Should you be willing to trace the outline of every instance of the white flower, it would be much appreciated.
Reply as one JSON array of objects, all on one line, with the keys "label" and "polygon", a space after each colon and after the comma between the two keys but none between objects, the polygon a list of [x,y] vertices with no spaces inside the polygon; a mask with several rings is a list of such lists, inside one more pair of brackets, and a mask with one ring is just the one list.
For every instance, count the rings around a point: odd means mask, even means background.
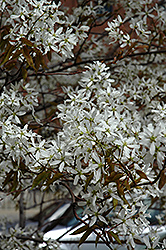
[{"label": "white flower", "polygon": [[140,133],[141,142],[139,142],[145,146],[149,147],[150,153],[152,155],[154,155],[156,146],[158,147],[160,144],[160,133],[161,129],[160,126],[159,126],[154,129],[153,125],[151,124],[149,124],[147,128],[144,128],[144,132]]},{"label": "white flower", "polygon": [[96,222],[98,220],[99,220],[105,223],[106,224],[108,224],[106,220],[102,215],[102,214],[105,210],[104,206],[102,209],[98,210],[96,206],[95,207],[91,207],[92,211],[88,211],[88,215],[92,216],[90,220],[89,227],[93,226]]}]

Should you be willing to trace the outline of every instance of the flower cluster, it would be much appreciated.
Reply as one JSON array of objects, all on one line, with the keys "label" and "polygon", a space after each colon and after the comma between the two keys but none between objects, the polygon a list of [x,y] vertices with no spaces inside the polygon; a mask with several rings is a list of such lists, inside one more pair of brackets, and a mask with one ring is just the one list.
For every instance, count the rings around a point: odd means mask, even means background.
[{"label": "flower cluster", "polygon": [[[164,12],[164,6],[155,5],[155,1],[154,1],[153,5],[151,1],[143,1],[138,3],[138,1],[124,1],[123,3],[125,10],[126,8],[125,17],[123,18],[119,15],[114,19],[110,22],[108,22],[108,26],[105,30],[108,32],[110,39],[110,43],[119,42],[121,48],[123,48],[127,46],[133,47],[137,44],[141,43],[142,42],[149,44],[149,42],[155,34],[158,35],[157,31],[159,28],[160,32],[165,26],[165,19],[163,18]],[[151,21],[154,20],[156,29],[153,29]],[[127,31],[130,29],[130,32]]]},{"label": "flower cluster", "polygon": [[0,4],[4,13],[8,18],[4,21],[4,25],[9,25],[10,27],[9,33],[3,39],[10,39],[10,43],[15,46],[22,47],[21,39],[25,38],[34,43],[34,47],[36,47],[46,54],[48,51],[53,50],[57,54],[64,60],[73,56],[73,50],[79,40],[84,38],[87,36],[86,33],[90,27],[84,25],[76,27],[75,26],[71,27],[70,20],[64,13],[63,11],[59,10],[61,3],[55,4],[55,2],[45,1],[37,1],[39,0],[31,1],[24,0],[16,1],[5,1],[1,0]]},{"label": "flower cluster", "polygon": [[[155,127],[147,121],[138,113],[136,104],[134,106],[134,101],[127,97],[128,90],[127,86],[122,86],[117,89],[112,86],[114,80],[110,78],[110,74],[105,64],[97,62],[96,64],[90,66],[81,79],[79,84],[84,88],[73,90],[66,89],[66,92],[70,98],[65,101],[65,103],[58,106],[60,112],[59,117],[65,122],[63,132],[60,132],[60,136],[66,140],[66,138],[73,142],[71,150],[76,158],[76,165],[72,166],[75,170],[71,172],[78,176],[76,176],[75,184],[86,185],[86,180],[87,172],[91,177],[91,183],[96,185],[95,195],[89,193],[87,197],[91,197],[91,203],[93,207],[98,197],[104,197],[100,192],[101,188],[99,184],[104,181],[104,176],[109,170],[109,165],[107,161],[107,157],[108,151],[111,158],[112,163],[123,177],[126,179],[130,171],[134,177],[137,172],[142,170],[152,182],[155,178],[155,173],[152,167],[154,161],[156,160],[160,170],[163,167],[165,155],[165,137],[166,129],[164,123],[159,122]],[[109,189],[114,188],[116,185],[109,183]],[[131,159],[134,166],[129,170]],[[108,188],[106,185],[102,192],[107,192]],[[110,195],[116,195],[114,190]],[[69,167],[66,171],[71,171]],[[84,167],[80,168],[83,163]],[[147,103],[148,111],[149,108]]]},{"label": "flower cluster", "polygon": [[[1,237],[0,247],[6,249],[10,249],[25,250],[30,249],[39,250],[41,249],[41,245],[44,245],[46,250],[57,249],[59,249],[59,245],[58,243],[54,241],[54,243],[51,239],[47,240],[43,240],[43,235],[42,233],[38,234],[35,233],[35,230],[29,227],[27,227],[24,229],[19,228],[19,226],[17,225],[13,228],[9,228],[11,229],[7,230],[7,224],[8,223],[5,219],[1,219],[0,223],[1,223],[2,228]],[[29,239],[29,241],[24,241],[23,238],[24,240],[27,236]],[[43,242],[45,244],[40,244],[38,245],[34,243],[36,242],[41,243]]]},{"label": "flower cluster", "polygon": [[[34,112],[35,112],[34,108],[38,105],[38,100],[37,98],[38,94],[35,90],[35,89],[31,87],[27,82],[26,86],[23,82],[20,81],[20,83],[15,85],[11,85],[11,86],[10,90],[4,89],[4,90],[0,97],[0,111],[1,123],[3,120],[3,122],[7,120],[7,119],[13,122],[18,124],[21,123],[19,117],[24,115],[27,111],[31,111],[33,115],[34,116],[35,116]],[[24,96],[22,95],[24,92]]]}]

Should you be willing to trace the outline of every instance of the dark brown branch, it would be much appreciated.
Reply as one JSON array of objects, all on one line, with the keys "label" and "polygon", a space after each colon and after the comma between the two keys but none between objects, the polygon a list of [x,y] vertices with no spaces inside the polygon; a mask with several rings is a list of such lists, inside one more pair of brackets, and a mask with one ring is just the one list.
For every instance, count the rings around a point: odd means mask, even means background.
[{"label": "dark brown branch", "polygon": [[121,161],[114,155],[114,157],[121,166],[126,174],[127,174],[132,181],[133,182],[134,186],[138,186],[137,185],[131,173]]}]

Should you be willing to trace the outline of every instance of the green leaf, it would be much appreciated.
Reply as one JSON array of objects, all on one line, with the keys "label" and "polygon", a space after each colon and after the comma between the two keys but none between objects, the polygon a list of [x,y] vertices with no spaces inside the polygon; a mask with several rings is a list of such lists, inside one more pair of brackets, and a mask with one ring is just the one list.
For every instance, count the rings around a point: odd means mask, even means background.
[{"label": "green leaf", "polygon": [[87,177],[86,182],[84,189],[86,191],[88,186],[89,186],[90,181],[93,179],[94,173],[92,173]]},{"label": "green leaf", "polygon": [[107,231],[107,234],[110,240],[112,237],[116,240],[116,241],[118,244],[122,244],[117,234],[111,231]]},{"label": "green leaf", "polygon": [[98,234],[96,237],[95,244],[96,249],[97,248],[97,244],[98,244],[100,238]]},{"label": "green leaf", "polygon": [[84,243],[90,234],[92,233],[93,229],[91,228],[89,228],[82,236],[79,242],[79,245],[77,246],[79,246]]},{"label": "green leaf", "polygon": [[106,176],[104,185],[106,185],[111,182],[117,182],[123,175],[124,174],[120,173],[114,171],[112,172],[111,173],[109,176]]},{"label": "green leaf", "polygon": [[118,200],[114,198],[113,199],[113,204],[114,208],[116,208],[118,204]]},{"label": "green leaf", "polygon": [[49,187],[50,185],[54,183],[54,182],[64,176],[63,175],[63,174],[57,171],[56,171],[53,176],[52,179],[49,175],[48,173],[46,184],[45,183],[46,187],[44,190],[46,191]]},{"label": "green leaf", "polygon": [[41,183],[41,182],[46,180],[49,174],[49,172],[44,171],[39,174],[37,176],[34,180],[32,186],[31,190],[32,189],[35,188],[35,187]]},{"label": "green leaf", "polygon": [[27,71],[23,66],[21,69],[22,76],[25,81],[27,80],[27,75],[28,75]]},{"label": "green leaf", "polygon": [[52,182],[54,182],[64,176],[63,175],[63,174],[57,171],[55,173],[54,171],[54,176],[52,178]]},{"label": "green leaf", "polygon": [[70,234],[72,235],[76,235],[84,232],[89,228],[88,225],[85,225],[76,230],[72,233]]},{"label": "green leaf", "polygon": [[12,192],[16,190],[19,183],[18,182],[18,171],[17,173],[15,170],[14,175],[12,179],[12,186],[10,190]]},{"label": "green leaf", "polygon": [[12,56],[12,60],[17,59],[18,59],[19,55],[22,54],[22,49],[18,49],[17,51],[16,49],[16,53],[15,51]]},{"label": "green leaf", "polygon": [[129,180],[127,178],[124,182],[124,185],[128,191],[129,190],[131,189],[129,182]]},{"label": "green leaf", "polygon": [[51,50],[47,52],[47,57],[50,62],[52,58],[52,53]]},{"label": "green leaf", "polygon": [[4,51],[2,62],[1,60],[0,66],[6,63],[9,59],[12,54],[12,52],[15,48],[15,46],[14,46],[9,43],[7,47],[6,48],[5,53]]},{"label": "green leaf", "polygon": [[3,187],[4,187],[11,182],[13,174],[14,174],[14,171],[13,170],[9,170],[11,171],[5,175],[7,175],[3,183]]},{"label": "green leaf", "polygon": [[123,196],[124,194],[124,189],[122,185],[118,182],[117,185],[117,191],[120,196]]},{"label": "green leaf", "polygon": [[33,43],[27,39],[26,38],[22,38],[20,39],[22,43],[22,44],[26,44],[26,45],[31,47],[35,47],[34,43]]},{"label": "green leaf", "polygon": [[112,235],[108,230],[107,234],[110,241],[111,242],[113,242]]},{"label": "green leaf", "polygon": [[16,68],[16,60],[8,60],[10,61],[6,62],[5,66],[3,67],[8,70],[8,71],[14,68]]},{"label": "green leaf", "polygon": [[20,195],[21,192],[22,194],[22,186],[20,185],[17,189],[15,193],[14,194],[13,198],[15,199],[16,198]]}]

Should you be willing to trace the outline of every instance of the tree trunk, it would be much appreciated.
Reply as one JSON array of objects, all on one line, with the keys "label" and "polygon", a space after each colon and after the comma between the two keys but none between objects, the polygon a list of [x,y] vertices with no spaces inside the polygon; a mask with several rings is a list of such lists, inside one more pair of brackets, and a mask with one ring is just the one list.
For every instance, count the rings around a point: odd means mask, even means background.
[{"label": "tree trunk", "polygon": [[20,195],[19,206],[19,226],[22,228],[26,227],[25,226],[25,216],[24,201],[24,193],[23,191]]}]

